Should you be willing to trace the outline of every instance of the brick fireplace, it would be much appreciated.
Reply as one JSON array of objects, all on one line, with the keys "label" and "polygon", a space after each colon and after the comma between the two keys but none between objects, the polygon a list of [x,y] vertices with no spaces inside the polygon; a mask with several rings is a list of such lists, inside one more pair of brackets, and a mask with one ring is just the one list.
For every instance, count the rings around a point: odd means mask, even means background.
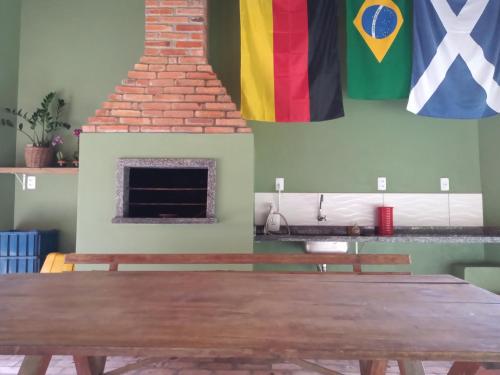
[{"label": "brick fireplace", "polygon": [[[80,142],[80,169],[78,181],[77,253],[195,252],[252,252],[254,225],[254,137],[228,93],[208,63],[207,0],[146,0],[146,38],[144,52],[126,78],[86,123]],[[216,166],[213,181],[208,178],[206,187],[189,186],[195,193],[186,193],[190,201],[184,201],[175,191],[185,189],[184,185],[171,185],[170,177],[158,176],[142,167],[155,167],[165,160],[180,163],[195,160]],[[152,209],[150,202],[163,207],[174,207],[174,203],[194,203],[201,208],[196,212],[167,212],[163,209],[143,214],[142,208]],[[120,161],[138,162],[139,185],[120,177]],[[130,211],[131,195],[121,195],[122,202],[127,202],[129,211],[120,206],[120,190],[127,187],[133,190],[134,212]],[[237,70],[238,61],[229,61],[222,69]],[[157,201],[158,193],[145,193],[154,190],[168,191]],[[113,69],[114,61],[106,61],[107,69]],[[168,179],[168,184],[154,185]],[[147,186],[142,186],[146,181],[155,182]],[[122,66],[122,62],[116,61],[116,67]]]},{"label": "brick fireplace", "polygon": [[222,83],[217,77],[207,59],[207,0],[145,0],[145,25],[146,36],[144,54],[128,75],[96,112],[94,117],[88,118],[88,124],[82,127],[85,133],[198,133],[219,134],[252,133]]}]

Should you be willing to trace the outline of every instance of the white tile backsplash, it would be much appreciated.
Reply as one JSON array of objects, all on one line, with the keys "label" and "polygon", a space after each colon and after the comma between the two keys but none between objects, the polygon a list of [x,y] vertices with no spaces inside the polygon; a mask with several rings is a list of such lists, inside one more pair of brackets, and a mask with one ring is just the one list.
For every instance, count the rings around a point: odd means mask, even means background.
[{"label": "white tile backsplash", "polygon": [[471,226],[471,223],[476,223],[477,226],[484,226],[483,203],[482,194],[454,194],[450,196],[450,202],[451,224],[453,226]]},{"label": "white tile backsplash", "polygon": [[385,194],[385,206],[394,207],[394,222],[396,226],[446,226],[450,225],[450,221],[448,203],[448,195],[444,194]]},{"label": "white tile backsplash", "polygon": [[382,194],[324,194],[324,206],[327,216],[327,225],[333,225],[350,226],[356,224],[360,226],[368,226],[373,225],[377,207],[382,205]]},{"label": "white tile backsplash", "polygon": [[[327,215],[327,222],[318,223],[317,219],[320,195],[319,193],[282,193],[280,211],[287,219],[290,225],[333,225],[346,226],[356,224],[362,226],[376,226],[376,208],[383,205],[394,207],[394,225],[399,226],[483,226],[483,215],[482,194],[419,194],[342,194],[332,193],[324,194],[323,213]],[[277,193],[255,193],[255,224],[264,226],[269,210],[269,202],[278,203]]]},{"label": "white tile backsplash", "polygon": [[290,225],[313,225],[317,223],[318,207],[319,202],[318,198],[318,194],[313,193],[311,194],[282,194],[281,205],[281,212],[288,212],[285,216]]}]

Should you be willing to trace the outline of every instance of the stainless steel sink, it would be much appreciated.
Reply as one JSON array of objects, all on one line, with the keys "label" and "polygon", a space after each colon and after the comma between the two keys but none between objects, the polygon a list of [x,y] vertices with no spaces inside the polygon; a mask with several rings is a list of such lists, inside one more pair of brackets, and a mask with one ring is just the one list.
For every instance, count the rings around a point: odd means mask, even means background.
[{"label": "stainless steel sink", "polygon": [[304,243],[306,252],[311,253],[347,253],[349,249],[348,242],[334,242],[312,241],[308,241]]}]

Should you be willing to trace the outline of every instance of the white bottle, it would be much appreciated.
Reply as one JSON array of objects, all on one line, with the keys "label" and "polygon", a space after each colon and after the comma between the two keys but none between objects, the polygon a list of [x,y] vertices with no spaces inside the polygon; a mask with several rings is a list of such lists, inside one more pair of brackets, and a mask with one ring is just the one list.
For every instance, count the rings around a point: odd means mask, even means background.
[{"label": "white bottle", "polygon": [[265,233],[273,232],[277,232],[280,230],[281,222],[281,216],[277,210],[277,209],[274,203],[271,203],[268,217],[266,221],[265,229]]}]

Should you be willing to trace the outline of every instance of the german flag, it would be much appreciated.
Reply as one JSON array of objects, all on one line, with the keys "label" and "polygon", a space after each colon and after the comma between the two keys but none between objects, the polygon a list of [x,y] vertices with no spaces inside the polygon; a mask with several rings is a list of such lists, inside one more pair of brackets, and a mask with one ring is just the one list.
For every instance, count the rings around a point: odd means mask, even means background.
[{"label": "german flag", "polygon": [[330,120],[344,115],[343,109],[339,59],[337,22],[338,10],[338,0],[240,0],[241,26],[241,67],[242,109],[243,117],[248,120],[276,122],[309,122]]}]

